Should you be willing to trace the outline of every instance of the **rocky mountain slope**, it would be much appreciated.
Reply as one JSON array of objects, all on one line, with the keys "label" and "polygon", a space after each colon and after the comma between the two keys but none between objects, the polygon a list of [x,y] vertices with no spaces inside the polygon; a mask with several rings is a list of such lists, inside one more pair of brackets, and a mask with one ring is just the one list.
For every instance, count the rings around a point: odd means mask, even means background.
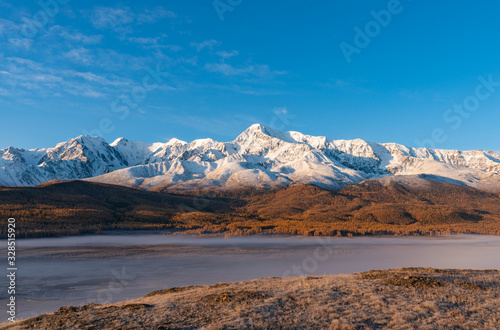
[{"label": "rocky mountain slope", "polygon": [[255,123],[231,142],[220,142],[209,139],[196,140],[189,143],[175,139],[162,143],[148,144],[121,138],[109,144],[100,137],[81,136],[59,144],[53,148],[25,150],[11,147],[0,150],[0,186],[32,186],[52,180],[64,180],[85,179],[91,181],[154,190],[204,189],[217,187],[221,189],[276,187],[298,184],[311,184],[328,189],[337,190],[353,183],[358,183],[367,179],[376,179],[385,184],[394,180],[411,180],[422,177],[427,180],[457,184],[495,192],[500,190],[500,154],[481,150],[467,151],[412,148],[393,143],[380,144],[361,140],[334,140],[324,137],[309,136],[298,132],[282,132]]}]

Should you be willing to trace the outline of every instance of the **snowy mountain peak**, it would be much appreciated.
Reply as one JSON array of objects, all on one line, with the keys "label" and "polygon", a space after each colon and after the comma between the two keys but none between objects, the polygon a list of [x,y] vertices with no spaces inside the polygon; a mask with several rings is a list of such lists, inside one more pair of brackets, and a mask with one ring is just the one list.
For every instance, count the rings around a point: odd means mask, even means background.
[{"label": "snowy mountain peak", "polygon": [[6,161],[17,162],[23,162],[24,160],[22,153],[25,150],[19,149],[17,149],[13,147],[8,147],[2,150],[1,149],[2,155],[2,159]]},{"label": "snowy mountain peak", "polygon": [[125,139],[127,138],[121,137],[119,138],[118,138],[109,145],[113,147],[114,147],[120,144],[126,144],[129,140]]},{"label": "snowy mountain peak", "polygon": [[262,131],[264,128],[264,126],[258,123],[254,123],[256,124],[253,124],[246,129],[245,132],[256,131]]},{"label": "snowy mountain peak", "polygon": [[252,140],[258,138],[267,140],[270,138],[275,138],[291,143],[297,142],[290,137],[290,132],[285,132],[276,130],[265,126],[260,124],[253,124],[237,137],[235,141]]},{"label": "snowy mountain peak", "polygon": [[68,142],[75,142],[83,144],[92,145],[103,145],[103,144],[107,145],[107,143],[102,137],[98,136],[81,135],[77,137],[69,140]]},{"label": "snowy mountain peak", "polygon": [[184,141],[174,138],[170,139],[166,144],[167,145],[178,145],[176,144],[183,145],[187,145],[188,143]]}]

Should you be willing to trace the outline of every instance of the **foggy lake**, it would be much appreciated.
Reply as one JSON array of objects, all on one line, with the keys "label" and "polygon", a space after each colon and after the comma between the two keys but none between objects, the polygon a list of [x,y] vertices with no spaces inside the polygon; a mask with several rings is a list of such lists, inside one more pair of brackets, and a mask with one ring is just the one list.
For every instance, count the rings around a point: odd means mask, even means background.
[{"label": "foggy lake", "polygon": [[[416,266],[450,268],[499,269],[500,236],[458,235],[443,237],[393,237],[325,238],[270,236],[236,237],[230,238],[151,234],[107,235],[17,240],[17,285],[16,296],[18,320],[47,312],[52,312],[65,305],[81,305],[93,302],[102,304],[141,297],[156,290],[180,286],[212,284],[278,276],[294,276],[336,274],[346,274],[370,270]],[[0,296],[3,302],[7,300],[6,290]],[[4,315],[2,322],[7,321]]]}]

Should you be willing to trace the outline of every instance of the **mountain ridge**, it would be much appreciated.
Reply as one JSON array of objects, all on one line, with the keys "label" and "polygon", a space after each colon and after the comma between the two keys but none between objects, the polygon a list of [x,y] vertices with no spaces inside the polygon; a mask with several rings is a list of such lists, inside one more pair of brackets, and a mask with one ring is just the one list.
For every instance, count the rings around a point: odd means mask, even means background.
[{"label": "mountain ridge", "polygon": [[477,150],[467,151],[420,148],[411,148],[400,144],[367,142],[361,139],[347,140],[335,140],[322,136],[312,136],[293,131],[287,132],[277,130],[255,123],[230,142],[219,142],[212,139],[202,139],[186,142],[174,138],[165,143],[146,143],[120,138],[108,144],[102,137],[81,136],[58,144],[52,148],[33,149],[27,150],[10,147],[0,150],[0,186],[33,186],[52,180],[84,180],[139,188],[149,190],[178,189],[234,189],[242,187],[268,188],[300,184],[312,184],[329,190],[338,190],[350,184],[372,179],[383,181],[399,180],[398,176],[411,176],[428,175],[471,187],[495,192],[500,190],[500,155],[492,151]]}]

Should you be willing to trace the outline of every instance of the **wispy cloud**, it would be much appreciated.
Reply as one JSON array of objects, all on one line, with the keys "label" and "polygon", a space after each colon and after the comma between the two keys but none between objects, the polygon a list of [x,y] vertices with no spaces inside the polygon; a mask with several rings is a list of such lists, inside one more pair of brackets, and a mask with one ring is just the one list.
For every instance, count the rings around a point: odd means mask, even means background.
[{"label": "wispy cloud", "polygon": [[13,68],[15,69],[19,67],[15,65],[17,64],[21,67],[25,67],[28,68],[32,70],[42,71],[44,68],[42,65],[36,62],[29,59],[22,58],[16,57],[9,57],[5,60],[10,64],[14,64],[14,66],[10,65],[9,64],[9,68]]},{"label": "wispy cloud", "polygon": [[228,59],[236,56],[239,55],[239,52],[235,50],[234,50],[230,52],[225,51],[221,51],[217,52],[217,55],[225,59]]},{"label": "wispy cloud", "polygon": [[182,50],[183,48],[182,46],[176,45],[162,45],[162,47],[166,48],[174,52],[177,52]]},{"label": "wispy cloud", "polygon": [[65,57],[70,60],[77,63],[84,64],[89,64],[93,62],[94,61],[94,57],[90,50],[85,48],[74,48],[76,49],[72,49],[64,54]]},{"label": "wispy cloud", "polygon": [[0,18],[0,39],[4,39],[6,43],[11,47],[15,49],[24,50],[30,50],[33,43],[33,39],[30,39],[23,36],[22,29],[22,25],[9,20]]},{"label": "wispy cloud", "polygon": [[421,93],[418,91],[412,89],[402,88],[400,90],[399,88],[398,94],[409,99],[416,99],[421,98]]},{"label": "wispy cloud", "polygon": [[57,97],[66,94],[95,98],[102,98],[109,94],[113,95],[122,90],[129,88],[133,85],[134,81],[114,75],[100,75],[89,72],[81,72],[74,70],[65,70],[48,66],[29,60],[21,58],[7,58],[0,64],[1,88],[14,91],[9,95],[13,97],[26,96],[32,97],[37,95]]},{"label": "wispy cloud", "polygon": [[[268,65],[252,63],[245,54],[235,50],[221,48],[222,43],[215,39],[192,39],[185,29],[189,21],[162,7],[140,9],[123,6],[98,6],[90,10],[74,8],[76,14],[84,14],[81,21],[72,25],[63,24],[67,17],[46,28],[36,40],[22,39],[19,32],[13,34],[17,37],[11,41],[18,44],[18,49],[26,49],[30,52],[16,53],[15,57],[5,59],[0,50],[0,86],[3,96],[10,91],[9,96],[3,98],[9,100],[33,99],[36,103],[39,96],[75,100],[84,104],[92,99],[114,98],[131,90],[135,85],[140,84],[140,79],[159,63],[165,82],[158,89],[178,92],[190,89],[217,89],[240,94],[259,95],[274,93],[273,87],[280,83],[275,77],[285,73],[272,70]],[[0,18],[0,42],[5,42],[9,31],[19,31],[22,25]],[[144,24],[154,24],[168,19],[171,25],[169,30],[145,27]],[[81,19],[77,15],[72,20]]]},{"label": "wispy cloud", "polygon": [[347,92],[369,92],[372,91],[368,88],[364,87],[367,83],[367,80],[357,80],[349,79],[351,80],[339,79],[332,79],[326,82],[316,83],[316,85],[322,87],[332,89],[336,89]]},{"label": "wispy cloud", "polygon": [[191,45],[193,47],[199,52],[204,49],[207,48],[213,51],[214,47],[222,45],[221,44],[221,43],[213,39],[211,40],[206,40],[199,43],[195,42],[192,42]]},{"label": "wispy cloud", "polygon": [[59,36],[68,41],[72,41],[78,43],[89,45],[99,44],[105,36],[101,35],[87,35],[71,29],[57,25],[50,28],[49,33],[54,35]]},{"label": "wispy cloud", "polygon": [[32,80],[36,82],[53,83],[59,83],[63,81],[63,78],[58,76],[56,76],[49,74],[48,74],[39,73],[32,76]]},{"label": "wispy cloud", "polygon": [[284,94],[283,92],[272,88],[268,86],[262,87],[258,86],[254,86],[247,84],[228,84],[224,85],[211,84],[207,85],[198,85],[197,88],[212,88],[216,89],[225,90],[241,94],[258,96],[267,95],[280,95]]},{"label": "wispy cloud", "polygon": [[108,72],[112,71],[117,72],[126,72],[143,69],[147,66],[151,59],[146,56],[140,56],[116,51],[112,49],[78,47],[65,52],[62,55],[63,59],[68,60],[77,65],[84,65],[94,70],[101,69]]},{"label": "wispy cloud", "polygon": [[95,28],[102,29],[109,29],[119,33],[132,32],[132,23],[143,24],[151,24],[156,23],[166,18],[176,18],[177,16],[174,12],[167,10],[162,7],[157,7],[153,9],[146,9],[139,13],[134,12],[130,7],[97,7],[92,12],[90,16],[91,23]]},{"label": "wispy cloud", "polygon": [[165,18],[175,18],[178,16],[173,12],[165,9],[161,7],[157,7],[153,10],[149,9],[145,9],[144,13],[139,14],[137,18],[137,22],[140,24],[144,24],[146,23],[150,24],[155,23]]},{"label": "wispy cloud", "polygon": [[33,44],[33,39],[23,38],[11,38],[7,41],[9,41],[9,43],[17,49],[26,50],[30,50]]},{"label": "wispy cloud", "polygon": [[68,70],[63,73],[68,76],[83,78],[84,80],[89,82],[96,83],[107,86],[130,86],[134,83],[132,80],[119,77],[115,75],[111,75],[107,77],[89,72],[80,72],[73,70]]},{"label": "wispy cloud", "polygon": [[83,96],[91,98],[104,98],[106,95],[96,90],[93,86],[86,84],[73,84],[70,89],[66,89],[66,92],[73,95],[78,96]]},{"label": "wispy cloud", "polygon": [[285,72],[273,71],[270,69],[268,65],[258,64],[250,64],[238,67],[222,62],[223,63],[208,63],[205,65],[205,69],[210,72],[220,73],[225,76],[254,76],[262,78],[271,78],[277,75],[285,74]]},{"label": "wispy cloud", "polygon": [[128,29],[127,25],[134,21],[134,13],[127,7],[121,8],[103,7],[99,7],[94,9],[91,15],[91,22],[94,27],[100,29],[110,29],[116,31],[122,32]]},{"label": "wispy cloud", "polygon": [[12,30],[17,28],[16,24],[12,21],[6,19],[0,18],[0,34],[4,34],[7,33]]},{"label": "wispy cloud", "polygon": [[157,45],[160,38],[158,37],[153,38],[149,37],[130,37],[126,39],[133,43],[135,43],[145,45]]},{"label": "wispy cloud", "polygon": [[165,43],[166,34],[159,37],[128,37],[127,40],[128,42],[139,45],[145,49],[153,49],[157,51],[161,49],[165,49],[173,52],[177,52],[182,51],[183,47],[179,45],[169,44]]}]

